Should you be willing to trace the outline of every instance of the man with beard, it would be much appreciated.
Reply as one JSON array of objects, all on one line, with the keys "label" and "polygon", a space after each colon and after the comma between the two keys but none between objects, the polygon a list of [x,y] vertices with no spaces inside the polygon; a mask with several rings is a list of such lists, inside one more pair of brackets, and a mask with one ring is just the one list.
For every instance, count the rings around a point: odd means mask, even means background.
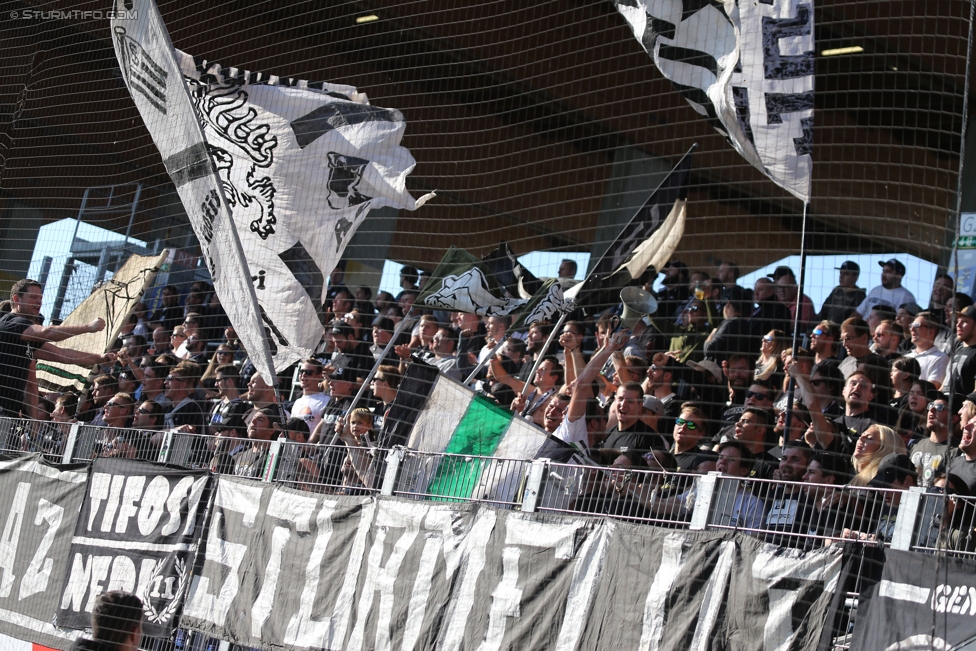
[{"label": "man with beard", "polygon": [[906,271],[904,264],[893,258],[887,261],[882,261],[878,263],[882,268],[881,285],[873,288],[857,308],[857,312],[865,319],[874,305],[884,304],[896,309],[907,303],[916,303],[915,298],[911,292],[902,287],[902,279]]},{"label": "man with beard", "polygon": [[844,414],[829,422],[822,411],[819,396],[808,379],[797,372],[794,364],[787,366],[787,371],[803,390],[808,402],[809,412],[814,424],[814,432],[817,443],[813,448],[845,456],[852,454],[857,440],[878,419],[872,403],[875,397],[873,381],[866,372],[858,370],[848,377],[843,390],[845,402]]},{"label": "man with beard", "polygon": [[767,534],[763,541],[781,546],[804,547],[805,539],[790,534],[806,533],[809,529],[812,509],[802,484],[814,451],[803,441],[795,441],[784,447],[778,468],[773,474],[773,478],[788,483],[776,484],[768,497],[763,529],[777,534]]},{"label": "man with beard", "polygon": [[344,322],[335,322],[326,334],[326,340],[332,339],[335,348],[330,365],[337,363],[340,358],[344,358],[343,366],[352,373],[351,377],[356,383],[356,387],[358,391],[358,385],[364,381],[374,365],[374,357],[368,345],[355,337],[355,331],[352,326]]},{"label": "man with beard", "polygon": [[911,339],[915,349],[905,356],[917,359],[921,368],[920,378],[932,382],[937,388],[941,388],[949,360],[948,355],[937,348],[934,342],[939,330],[938,324],[932,320],[932,315],[927,312],[920,312],[910,326]]},{"label": "man with beard", "polygon": [[941,325],[945,325],[945,308],[947,304],[953,297],[955,290],[954,285],[954,281],[951,275],[943,273],[936,276],[931,293],[930,298],[929,306],[926,311],[930,312],[934,321],[938,322]]},{"label": "man with beard", "polygon": [[[950,435],[955,428],[958,416],[949,414],[949,399],[946,395],[933,391],[927,396],[930,401],[927,411],[925,429],[929,436],[920,440],[912,446],[909,453],[918,473],[918,484],[926,488],[932,485],[938,471],[944,471],[946,458],[948,454]],[[962,405],[963,396],[952,396],[953,405]]]},{"label": "man with beard", "polygon": [[879,321],[872,335],[873,342],[871,348],[872,352],[885,359],[889,363],[902,356],[899,350],[900,345],[904,336],[904,333],[900,325],[889,319]]},{"label": "man with beard", "polygon": [[745,392],[753,379],[753,368],[749,357],[742,355],[734,355],[720,365],[727,380],[728,394],[728,405],[743,404],[745,399]]},{"label": "man with beard", "polygon": [[814,354],[815,364],[829,363],[834,364],[839,363],[836,357],[839,345],[840,333],[839,327],[835,324],[825,321],[814,327],[811,333],[809,350]]},{"label": "man with beard", "polygon": [[[971,494],[976,494],[976,417],[968,420],[962,429],[962,435],[958,448],[961,454],[952,459],[949,465],[949,473],[954,474],[963,479],[969,487]],[[965,397],[966,403],[973,403],[968,406],[970,410],[976,403],[976,393],[971,393]]]},{"label": "man with beard", "polygon": [[745,446],[753,456],[754,462],[749,476],[764,479],[771,479],[774,472],[780,462],[766,450],[770,432],[774,424],[774,418],[768,410],[755,407],[747,407],[741,414],[734,427],[734,440]]}]

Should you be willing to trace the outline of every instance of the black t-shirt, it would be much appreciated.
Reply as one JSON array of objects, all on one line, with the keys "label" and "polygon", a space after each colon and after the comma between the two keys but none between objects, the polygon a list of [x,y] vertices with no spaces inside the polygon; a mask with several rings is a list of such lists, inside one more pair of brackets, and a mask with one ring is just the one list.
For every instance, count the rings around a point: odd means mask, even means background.
[{"label": "black t-shirt", "polygon": [[778,486],[767,503],[766,511],[764,517],[764,529],[771,531],[780,532],[788,535],[767,535],[763,541],[782,546],[802,547],[805,541],[801,538],[790,534],[808,533],[810,526],[812,509],[803,490],[797,488],[787,492],[786,487]]},{"label": "black t-shirt", "polygon": [[626,448],[640,450],[667,449],[664,439],[659,434],[639,420],[626,431],[620,431],[616,425],[608,431],[603,447],[615,449]]},{"label": "black t-shirt", "polygon": [[953,352],[952,363],[952,371],[951,378],[953,391],[960,394],[965,395],[973,392],[976,381],[976,346],[969,346],[961,345]]},{"label": "black t-shirt", "polygon": [[949,474],[954,474],[960,477],[968,486],[971,494],[976,494],[976,460],[972,461],[968,461],[964,456],[960,455],[952,459],[949,464]]},{"label": "black t-shirt", "polygon": [[199,403],[192,399],[188,399],[173,407],[175,408],[165,417],[165,426],[168,428],[177,428],[187,425],[193,426],[197,434],[203,433],[203,428],[205,423],[204,412]]},{"label": "black t-shirt", "polygon": [[837,436],[828,451],[845,454],[852,454],[858,438],[874,423],[879,421],[872,407],[865,412],[856,416],[841,415],[832,421],[837,431]]},{"label": "black t-shirt", "polygon": [[24,394],[30,363],[33,357],[33,344],[21,339],[23,332],[33,324],[30,320],[12,313],[8,313],[0,317],[0,407],[8,416],[17,417],[22,408]]}]

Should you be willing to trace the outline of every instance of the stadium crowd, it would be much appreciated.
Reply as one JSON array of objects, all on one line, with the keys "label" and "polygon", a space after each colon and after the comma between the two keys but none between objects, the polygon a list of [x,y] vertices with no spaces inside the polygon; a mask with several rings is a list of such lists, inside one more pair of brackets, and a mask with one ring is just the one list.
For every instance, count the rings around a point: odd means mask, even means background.
[{"label": "stadium crowd", "polygon": [[[77,334],[104,329],[101,319],[84,326],[44,326],[39,315],[42,287],[30,279],[16,283],[0,318],[0,415],[44,421],[44,426],[20,430],[2,446],[61,458],[67,429],[59,424],[77,422],[100,428],[93,455],[156,459],[169,431],[191,435],[186,463],[255,478],[264,473],[271,439],[313,444],[281,459],[277,475],[307,489],[355,493],[377,481],[376,450],[407,442],[402,432],[384,425],[410,364],[426,363],[552,435],[541,455],[559,462],[592,464],[606,468],[548,488],[544,502],[551,507],[671,522],[691,520],[699,484],[693,477],[715,471],[742,479],[723,494],[722,520],[727,526],[776,532],[796,542],[806,536],[889,539],[900,492],[916,485],[956,495],[976,496],[976,307],[947,274],[937,276],[925,310],[901,284],[906,267],[893,258],[882,262],[882,284],[868,291],[858,287],[859,265],[846,261],[838,270],[838,283],[817,313],[811,300],[799,292],[794,271],[782,266],[750,288],[740,287],[738,266],[723,262],[714,277],[673,260],[664,270],[656,310],[627,331],[618,328],[622,305],[575,312],[550,339],[554,325],[540,322],[523,331],[509,332],[511,318],[422,309],[414,303],[427,278],[411,266],[401,270],[399,295],[345,287],[342,264],[332,273],[322,314],[326,334],[313,355],[280,377],[284,389],[294,380],[294,400],[285,401],[257,373],[209,284],[194,282],[184,298],[172,284],[164,287],[156,311],[139,302],[110,353],[90,356],[56,344]],[[49,391],[35,382],[34,364],[47,359],[100,367],[86,392]],[[972,509],[959,512],[937,544],[976,550]],[[569,259],[560,266],[559,282],[571,287],[577,268]],[[374,367],[378,368],[359,404],[351,403]],[[637,282],[651,293],[657,273],[652,269]],[[396,325],[408,315],[418,319],[400,333]],[[801,346],[792,348],[794,323]]]}]

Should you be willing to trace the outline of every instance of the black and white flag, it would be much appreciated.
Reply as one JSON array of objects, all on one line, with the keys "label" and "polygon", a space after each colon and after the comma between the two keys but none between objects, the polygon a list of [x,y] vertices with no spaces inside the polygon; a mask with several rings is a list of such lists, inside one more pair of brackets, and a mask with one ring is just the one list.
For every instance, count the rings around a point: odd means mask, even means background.
[{"label": "black and white flag", "polygon": [[66,628],[83,629],[89,627],[95,598],[104,591],[119,590],[135,593],[143,602],[145,612],[144,629],[146,636],[169,637],[175,629],[190,583],[193,563],[201,534],[211,477],[208,471],[194,471],[133,460],[97,458],[90,468],[87,489],[68,556],[69,562],[57,611],[57,624]]},{"label": "black and white flag", "polygon": [[721,132],[744,158],[781,187],[805,202],[809,202],[811,184],[814,74],[814,33],[812,0],[762,0],[755,2],[684,0],[612,0],[662,74],[683,94],[693,108]]},{"label": "black and white flag", "polygon": [[[222,303],[259,371],[271,384],[270,366],[280,370],[309,355],[321,339],[322,327],[317,316],[325,280],[369,210],[386,206],[415,210],[433,195],[414,200],[406,188],[406,179],[416,162],[400,143],[407,123],[399,111],[370,106],[365,95],[350,86],[316,83],[227,67],[173,49],[153,0],[134,0],[138,20],[113,20],[116,49],[123,75],[189,214]],[[256,353],[266,348],[274,362],[265,365]],[[260,317],[242,314],[255,311],[252,294],[260,305]],[[266,327],[269,343],[263,342]]]},{"label": "black and white flag", "polygon": [[639,277],[650,265],[660,269],[671,257],[683,236],[687,214],[688,179],[691,162],[691,151],[683,157],[622,230],[590,272],[586,280],[565,291],[565,297],[574,300],[581,305],[591,305],[602,301],[593,294],[600,290],[611,291],[613,304],[617,302],[617,291]]}]

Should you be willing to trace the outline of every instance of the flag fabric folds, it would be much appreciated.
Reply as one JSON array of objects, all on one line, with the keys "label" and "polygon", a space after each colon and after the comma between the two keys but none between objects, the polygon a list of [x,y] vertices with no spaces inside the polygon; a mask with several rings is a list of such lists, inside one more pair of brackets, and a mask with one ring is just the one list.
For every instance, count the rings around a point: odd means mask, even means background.
[{"label": "flag fabric folds", "polygon": [[627,20],[635,36],[664,76],[672,82],[697,112],[707,119],[748,162],[802,201],[809,202],[812,167],[813,94],[814,90],[814,33],[812,0],[765,0],[755,3],[666,0],[613,0],[620,14]]},{"label": "flag fabric folds", "polygon": [[[534,459],[548,438],[547,434],[524,419],[515,416],[508,410],[475,393],[472,389],[441,375],[431,386],[430,393],[414,424],[407,447],[413,450],[457,456],[429,457],[413,470],[408,480],[409,487],[407,491],[449,498],[475,498],[509,503],[517,496],[523,464],[511,460]],[[492,460],[469,458],[481,456],[497,458]]]},{"label": "flag fabric folds", "polygon": [[[416,209],[434,194],[415,200],[406,189],[406,177],[416,165],[408,150],[400,145],[406,124],[400,111],[370,106],[365,95],[350,86],[310,82],[227,67],[173,49],[153,0],[137,0],[138,20],[113,20],[116,50],[125,79],[181,197],[196,233],[222,303],[253,360],[261,348],[268,348],[277,371],[308,356],[321,339],[322,328],[317,316],[325,279],[341,257],[348,242],[371,209],[385,207]],[[251,295],[256,296],[261,314],[248,320],[242,312],[256,312]],[[273,372],[257,366],[262,375]]]}]

